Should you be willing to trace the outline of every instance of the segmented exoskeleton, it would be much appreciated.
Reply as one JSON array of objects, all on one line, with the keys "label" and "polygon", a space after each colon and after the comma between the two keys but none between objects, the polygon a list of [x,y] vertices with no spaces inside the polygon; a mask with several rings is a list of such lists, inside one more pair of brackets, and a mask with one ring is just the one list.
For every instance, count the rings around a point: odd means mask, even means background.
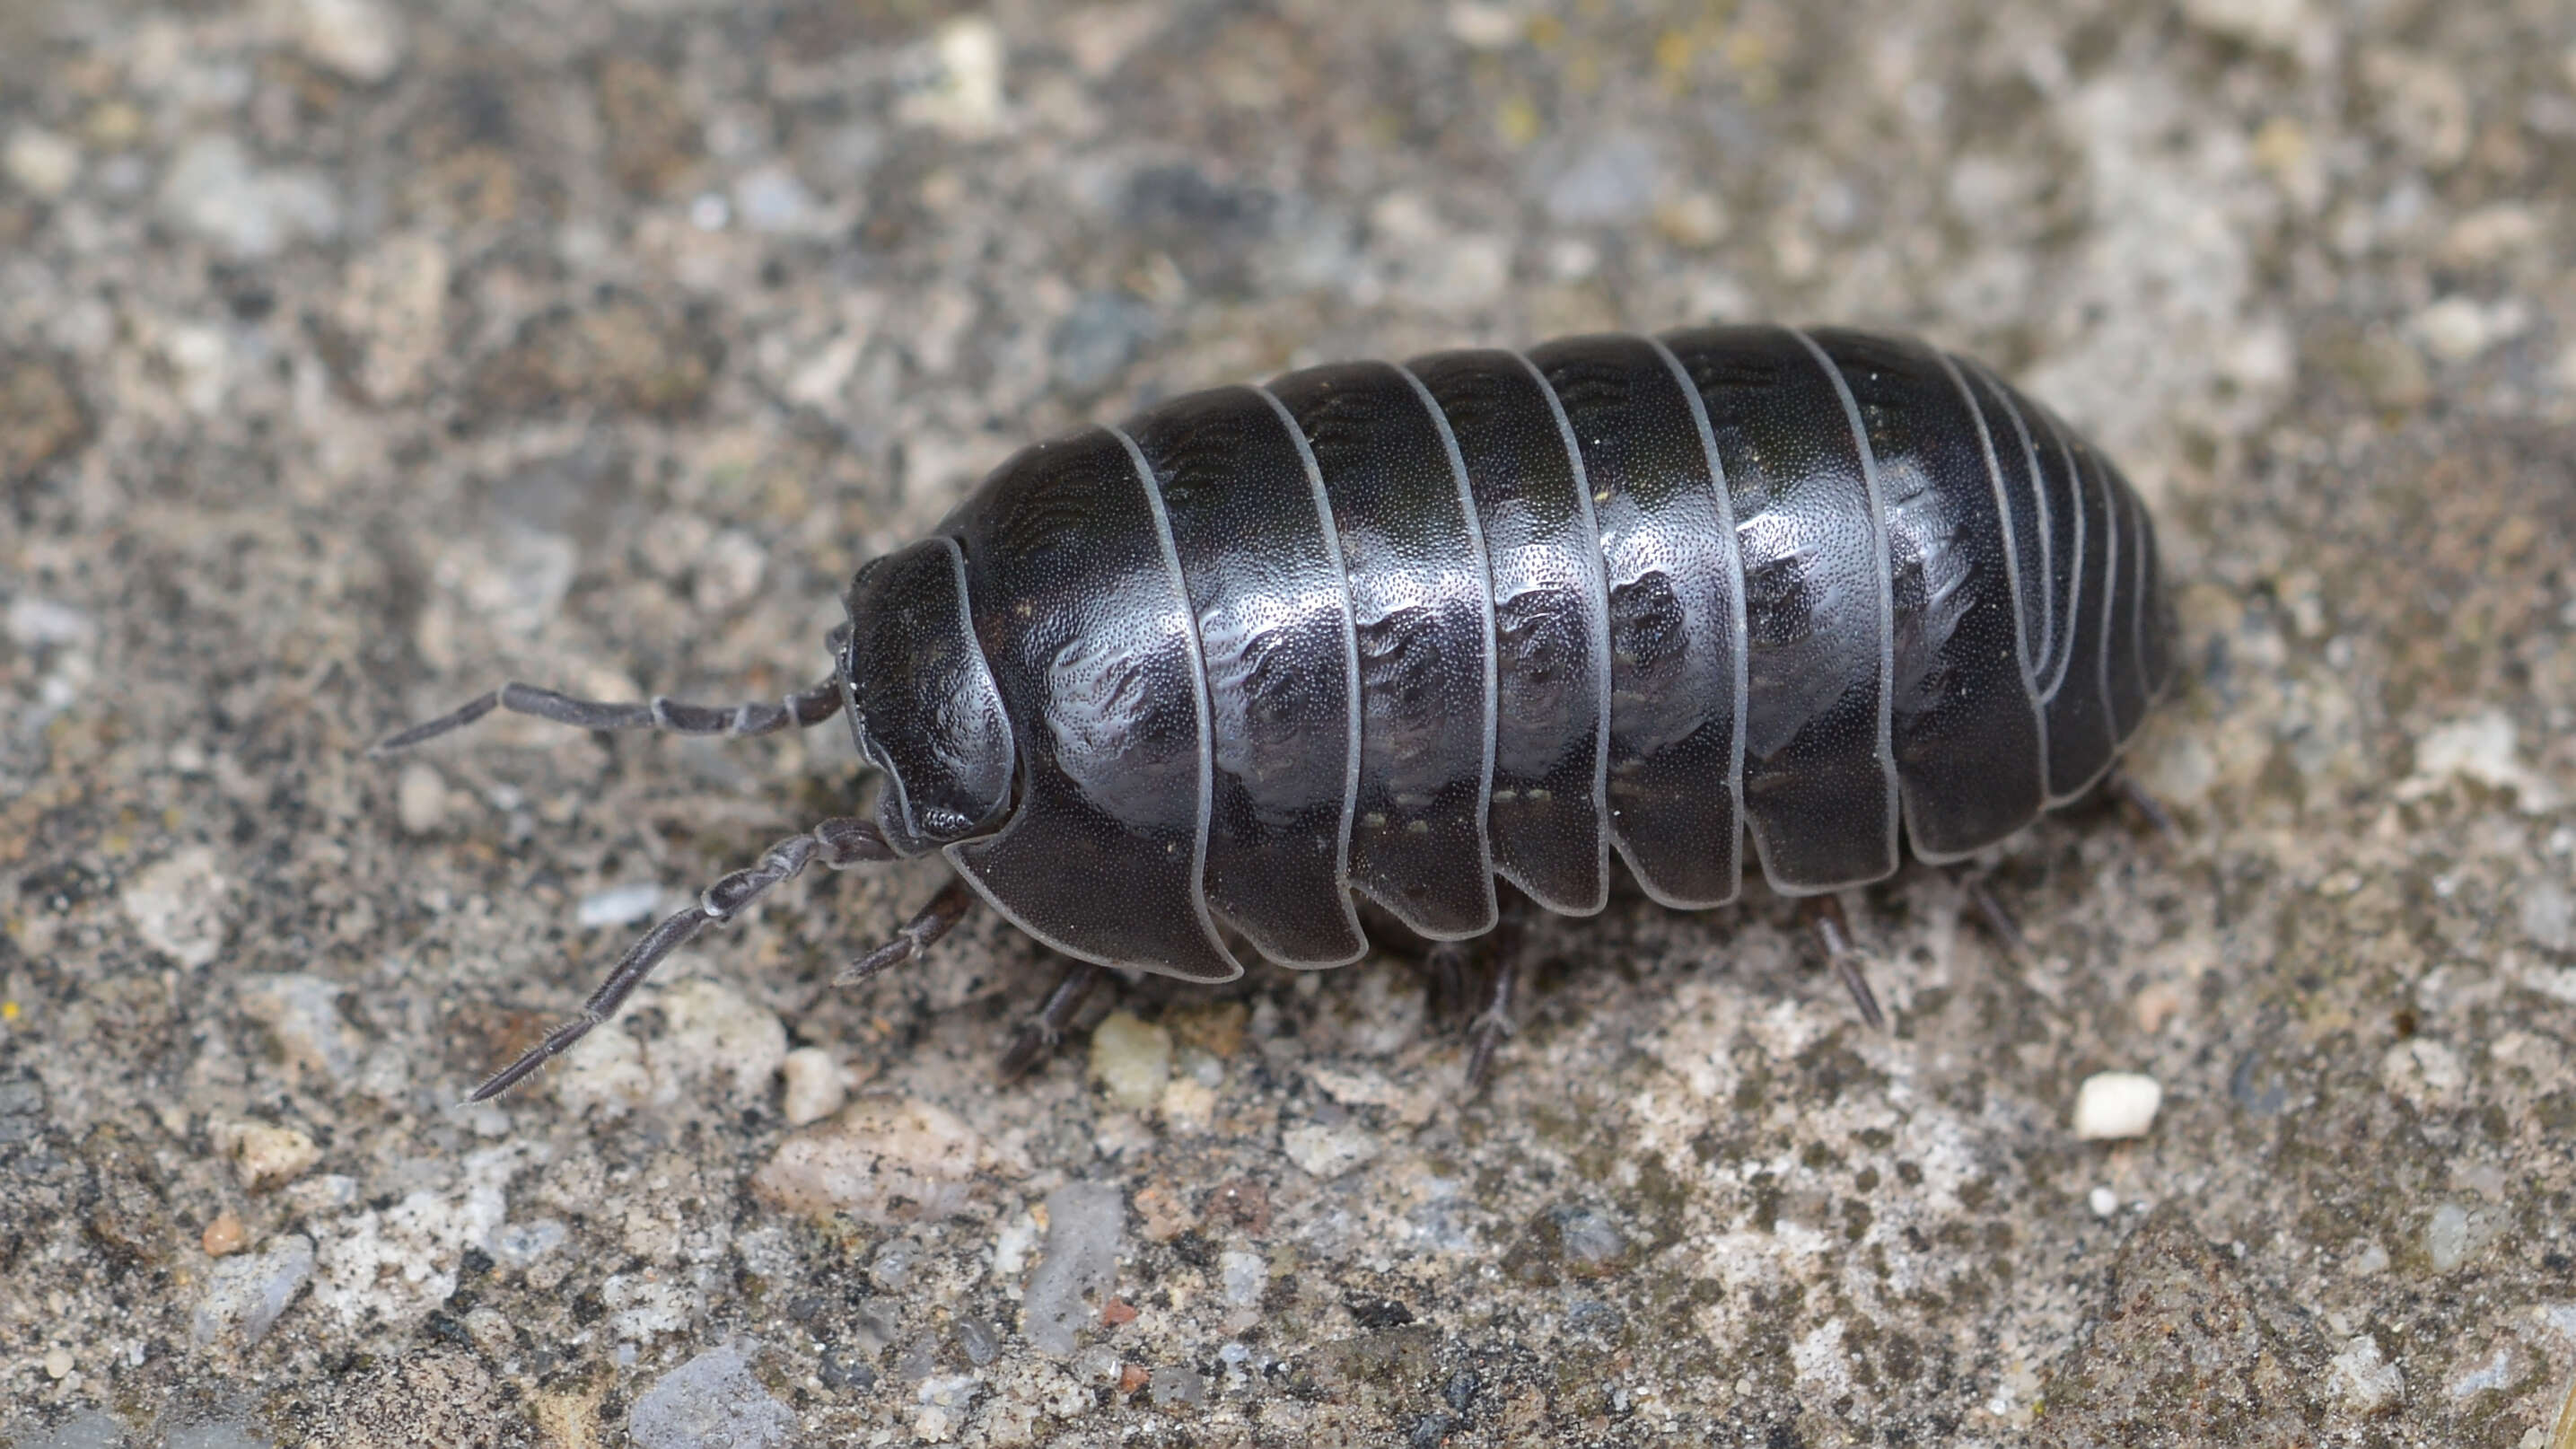
[{"label": "segmented exoskeleton", "polygon": [[[605,1017],[668,950],[816,859],[835,866],[941,852],[962,878],[844,980],[914,956],[981,897],[1038,940],[1083,962],[1215,983],[1240,974],[1241,944],[1291,967],[1340,966],[1367,952],[1354,891],[1435,941],[1475,937],[1496,925],[1498,876],[1553,912],[1588,915],[1607,903],[1612,852],[1656,902],[1697,909],[1737,898],[1747,836],[1773,889],[1801,896],[1879,880],[1898,868],[1900,833],[1924,861],[1953,861],[2001,839],[2101,780],[2172,671],[2153,529],[2129,484],[2082,437],[1977,364],[1902,338],[1748,325],[1326,366],[1172,399],[1129,420],[1028,447],[987,478],[929,538],[864,565],[850,586],[830,679],[775,706],[604,705],[514,685],[386,743],[406,746],[504,706],[591,727],[756,733],[843,716],[883,782],[874,820],[830,820],[720,883],[638,943],[578,1017],[475,1094],[503,1091]],[[1059,1026],[1090,976],[1077,972],[1041,1020]]]}]

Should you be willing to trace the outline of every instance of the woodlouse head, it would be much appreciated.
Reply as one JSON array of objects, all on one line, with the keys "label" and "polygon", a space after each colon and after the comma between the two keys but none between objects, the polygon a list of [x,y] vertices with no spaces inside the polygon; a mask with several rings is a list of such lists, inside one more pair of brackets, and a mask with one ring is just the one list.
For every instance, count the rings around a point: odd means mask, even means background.
[{"label": "woodlouse head", "polygon": [[848,624],[838,663],[846,710],[859,752],[886,778],[878,809],[880,827],[890,843],[904,855],[917,855],[987,830],[1009,807],[1016,758],[1010,721],[968,614],[963,556],[954,540],[937,536],[871,561],[858,571],[845,597]]}]

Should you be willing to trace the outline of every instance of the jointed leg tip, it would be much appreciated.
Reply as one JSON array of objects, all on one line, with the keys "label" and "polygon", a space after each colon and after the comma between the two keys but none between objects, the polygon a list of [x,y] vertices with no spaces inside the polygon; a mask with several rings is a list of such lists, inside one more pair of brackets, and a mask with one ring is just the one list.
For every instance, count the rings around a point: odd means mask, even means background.
[{"label": "jointed leg tip", "polygon": [[1042,1063],[1062,1041],[1065,1031],[1106,972],[1096,964],[1078,961],[1062,976],[1035,1017],[1022,1027],[996,1064],[997,1079],[1004,1083],[1014,1082]]},{"label": "jointed leg tip", "polygon": [[882,944],[844,966],[835,976],[832,983],[836,987],[847,987],[859,984],[912,959],[920,953],[920,946],[911,934],[900,934],[894,939]]},{"label": "jointed leg tip", "polygon": [[380,760],[406,752],[426,738],[416,726],[385,737],[370,745],[365,752],[368,758]]},{"label": "jointed leg tip", "polygon": [[1887,1019],[1871,985],[1858,966],[1845,957],[1836,960],[1836,971],[1851,997],[1865,1025],[1874,1031],[1886,1031]]},{"label": "jointed leg tip", "polygon": [[1495,962],[1484,1006],[1469,1025],[1470,1051],[1465,1084],[1470,1098],[1480,1093],[1491,1074],[1492,1066],[1502,1044],[1517,1032],[1512,1012],[1519,982],[1520,967],[1516,957],[1507,953]]},{"label": "jointed leg tip", "polygon": [[895,965],[910,953],[894,945],[878,948],[844,966],[834,977],[831,984],[835,987],[844,988],[863,983]]},{"label": "jointed leg tip", "polygon": [[817,857],[838,861],[834,842],[867,837],[863,821],[833,820],[808,833],[774,843],[756,866],[731,872],[703,890],[697,902],[671,914],[636,941],[585,1002],[579,1015],[550,1031],[543,1041],[479,1086],[469,1100],[488,1100],[536,1074],[546,1063],[568,1051],[588,1033],[615,1016],[628,997],[661,962],[711,924],[729,922],[774,887],[801,874]]},{"label": "jointed leg tip", "polygon": [[1970,898],[1987,930],[1996,940],[2007,959],[2016,962],[2027,962],[2031,956],[2028,939],[2011,913],[1984,877],[1969,879],[1967,887]]},{"label": "jointed leg tip", "polygon": [[1006,1086],[1024,1078],[1047,1053],[1051,1044],[1033,1029],[1024,1029],[995,1062],[995,1079]]},{"label": "jointed leg tip", "polygon": [[539,1074],[544,1065],[565,1050],[589,1029],[586,1025],[577,1030],[568,1024],[550,1034],[548,1040],[482,1081],[467,1097],[466,1105],[478,1105],[494,1101]]},{"label": "jointed leg tip", "polygon": [[[896,932],[896,936],[845,966],[832,981],[837,988],[853,985],[921,956],[952,929],[971,908],[974,898],[962,881],[952,880]],[[880,845],[883,841],[871,828],[868,833]]]},{"label": "jointed leg tip", "polygon": [[1818,936],[1830,966],[1851,997],[1866,1026],[1878,1031],[1887,1030],[1887,1019],[1860,963],[1860,952],[1850,939],[1839,902],[1831,895],[1812,897],[1803,907]]},{"label": "jointed leg tip", "polygon": [[478,697],[446,715],[400,730],[376,742],[367,752],[371,758],[381,758],[404,751],[439,736],[475,723],[500,706],[502,697],[498,690]]},{"label": "jointed leg tip", "polygon": [[2181,841],[2181,832],[2171,813],[2159,799],[2124,769],[2117,769],[2109,776],[2108,783],[2114,797],[2128,805],[2149,827],[2156,835],[2169,844]]}]

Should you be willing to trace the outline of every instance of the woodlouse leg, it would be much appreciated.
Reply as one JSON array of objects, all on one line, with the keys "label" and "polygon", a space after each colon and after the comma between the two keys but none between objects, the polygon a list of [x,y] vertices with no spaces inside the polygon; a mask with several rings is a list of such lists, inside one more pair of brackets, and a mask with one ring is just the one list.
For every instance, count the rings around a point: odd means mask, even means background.
[{"label": "woodlouse leg", "polygon": [[1886,1030],[1886,1018],[1863,971],[1860,952],[1852,942],[1846,919],[1838,899],[1830,894],[1811,897],[1802,908],[1813,925],[1834,972],[1851,995],[1865,1023],[1874,1030]]},{"label": "woodlouse leg", "polygon": [[1519,951],[1508,949],[1498,952],[1493,965],[1487,1002],[1470,1027],[1470,1049],[1465,1081],[1470,1095],[1480,1091],[1488,1076],[1494,1054],[1505,1039],[1514,1034],[1515,1024],[1512,1013],[1520,974]]},{"label": "woodlouse leg", "polygon": [[1962,871],[1957,876],[1982,923],[2011,960],[2026,962],[2030,955],[2027,939],[2009,909],[1995,893],[1989,879],[1983,875]]},{"label": "woodlouse leg", "polygon": [[832,818],[818,824],[812,831],[779,841],[767,850],[757,866],[732,872],[705,889],[697,903],[665,919],[634,944],[583,1005],[579,1015],[555,1028],[537,1045],[476,1088],[467,1099],[471,1102],[487,1101],[528,1078],[611,1016],[664,959],[710,924],[730,920],[771,888],[798,875],[817,859],[833,868],[893,860],[896,855],[872,822],[855,818]]},{"label": "woodlouse leg", "polygon": [[2160,837],[2168,843],[2180,841],[2180,831],[2166,807],[2122,768],[2114,767],[2104,778],[2102,788],[2109,797],[2126,806],[2137,815]]},{"label": "woodlouse leg", "polygon": [[1090,962],[1075,962],[1052,990],[1035,1018],[1023,1028],[997,1064],[997,1076],[1004,1082],[1016,1081],[1053,1052],[1089,996],[1106,974],[1106,969]]},{"label": "woodlouse leg", "polygon": [[953,879],[896,932],[895,936],[844,967],[833,980],[834,986],[847,986],[862,982],[886,970],[917,958],[958,924],[977,902],[974,894],[962,879]]},{"label": "woodlouse leg", "polygon": [[1469,1025],[1469,1055],[1465,1083],[1470,1096],[1480,1091],[1487,1079],[1496,1050],[1516,1031],[1514,1009],[1522,978],[1527,900],[1516,895],[1506,898],[1490,941],[1490,970],[1483,1006]]},{"label": "woodlouse leg", "polygon": [[1470,999],[1468,989],[1471,961],[1470,943],[1466,941],[1444,940],[1432,942],[1422,958],[1422,968],[1425,974],[1430,1014],[1436,1018],[1453,1019],[1468,1012]]},{"label": "woodlouse leg", "polygon": [[400,751],[472,724],[499,709],[595,730],[654,729],[686,734],[764,735],[790,727],[807,728],[839,715],[843,702],[837,676],[775,702],[755,701],[726,706],[694,705],[658,695],[646,703],[620,703],[579,699],[550,690],[514,682],[480,696],[446,715],[398,732],[375,745],[370,752],[379,755]]}]

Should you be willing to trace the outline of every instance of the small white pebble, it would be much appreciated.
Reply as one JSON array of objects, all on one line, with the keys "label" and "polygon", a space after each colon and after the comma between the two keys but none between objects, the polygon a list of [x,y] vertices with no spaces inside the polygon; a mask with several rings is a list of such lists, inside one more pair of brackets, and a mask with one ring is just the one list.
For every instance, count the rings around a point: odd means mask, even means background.
[{"label": "small white pebble", "polygon": [[741,994],[708,979],[678,982],[659,996],[666,1023],[664,1035],[654,1046],[650,1068],[658,1079],[729,1079],[734,1095],[746,1099],[765,1096],[772,1076],[778,1072],[788,1051],[784,1026],[776,1014]]},{"label": "small white pebble", "polygon": [[368,86],[388,80],[403,62],[406,35],[399,15],[378,0],[301,0],[297,39],[308,57],[345,78]]},{"label": "small white pebble", "polygon": [[975,1195],[979,1161],[989,1149],[972,1127],[945,1109],[921,1100],[866,1095],[829,1121],[812,1125],[790,1136],[752,1178],[753,1194],[772,1207],[824,1220],[841,1215],[878,1226],[901,1220],[938,1221],[965,1210]]},{"label": "small white pebble", "polygon": [[734,182],[734,200],[736,209],[750,228],[768,234],[793,234],[812,228],[816,211],[814,199],[791,169],[779,164],[757,168]]},{"label": "small white pebble", "polygon": [[840,1063],[826,1050],[816,1047],[804,1047],[788,1052],[782,1062],[782,1110],[790,1126],[802,1126],[838,1112],[847,1100],[846,1078]]},{"label": "small white pebble", "polygon": [[1192,1076],[1179,1075],[1172,1078],[1162,1091],[1159,1104],[1163,1119],[1169,1129],[1176,1132],[1199,1132],[1207,1130],[1212,1121],[1218,1100],[1216,1092],[1208,1085]]},{"label": "small white pebble", "polygon": [[1543,253],[1550,276],[1561,282],[1577,282],[1589,278],[1598,270],[1602,256],[1598,247],[1581,238],[1566,237],[1550,242]]},{"label": "small white pebble", "polygon": [[657,883],[643,882],[610,887],[584,896],[577,905],[577,923],[585,929],[638,923],[653,915],[661,900],[661,888]]},{"label": "small white pebble", "polygon": [[974,137],[992,134],[1004,119],[1007,54],[1002,32],[991,20],[978,16],[950,21],[936,34],[925,51],[915,51],[914,64],[924,67],[923,87],[901,98],[897,115],[907,123],[929,125],[959,136]]},{"label": "small white pebble", "polygon": [[1170,1074],[1173,1050],[1170,1032],[1158,1024],[1149,1024],[1125,1011],[1112,1012],[1094,1029],[1089,1060],[1089,1074],[1101,1083],[1109,1100],[1122,1109],[1138,1112],[1150,1110],[1158,1103]]},{"label": "small white pebble", "polygon": [[57,134],[30,127],[22,127],[11,136],[4,152],[0,156],[10,180],[31,194],[47,201],[59,197],[71,188],[81,169],[82,159],[78,146]]},{"label": "small white pebble", "polygon": [[2113,1071],[2094,1074],[2080,1085],[2073,1113],[2073,1130],[2080,1141],[2132,1139],[2147,1134],[2161,1106],[2162,1088],[2153,1078],[2138,1073]]},{"label": "small white pebble", "polygon": [[205,1275],[203,1289],[191,1316],[191,1337],[201,1347],[233,1334],[245,1345],[257,1343],[311,1281],[316,1262],[315,1241],[301,1234],[290,1234],[275,1240],[259,1253],[235,1255],[216,1261]]},{"label": "small white pebble", "polygon": [[562,1221],[551,1218],[540,1218],[529,1222],[505,1224],[493,1233],[491,1239],[492,1251],[499,1260],[513,1267],[525,1267],[563,1244],[570,1232]]},{"label": "small white pebble", "polygon": [[656,1076],[645,1064],[641,1043],[614,1021],[585,1035],[561,1059],[549,1074],[558,1100],[575,1113],[597,1109],[611,1116],[650,1100],[657,1087]]},{"label": "small white pebble", "polygon": [[2479,715],[2433,728],[2414,744],[2415,777],[2399,787],[2399,799],[2439,787],[2456,774],[2496,789],[2514,791],[2518,808],[2526,814],[2546,814],[2563,804],[2563,792],[2550,780],[2520,763],[2517,725],[2502,709],[2489,709]]},{"label": "small white pebble", "polygon": [[433,833],[445,819],[447,790],[444,779],[432,765],[414,760],[403,769],[396,786],[396,821],[406,833],[417,836]]},{"label": "small white pebble", "polygon": [[2429,348],[2444,359],[2455,361],[2472,357],[2488,344],[2484,313],[2474,300],[2452,297],[2428,306],[2414,320],[2414,329]]},{"label": "small white pebble", "polygon": [[2515,1380],[2515,1361],[2512,1347],[2509,1343],[2498,1346],[2492,1354],[2479,1364],[2455,1378],[2446,1387],[2448,1397],[2456,1403],[2463,1402],[2484,1391],[2505,1389]]},{"label": "small white pebble", "polygon": [[2116,1193],[2108,1186],[2095,1186],[2088,1195],[2088,1206],[2097,1217],[2109,1218],[2117,1212],[2119,1205]]},{"label": "small white pebble", "polygon": [[352,1082],[360,1071],[364,1040],[340,1014],[338,1004],[344,988],[332,980],[302,973],[254,974],[239,978],[237,1002],[243,1015],[267,1028],[286,1064],[297,1070],[317,1073],[336,1083]]},{"label": "small white pebble", "polygon": [[67,1348],[55,1347],[47,1352],[43,1360],[43,1369],[50,1379],[61,1380],[70,1375],[75,1365],[74,1355]]},{"label": "small white pebble", "polygon": [[126,914],[144,943],[190,969],[206,966],[220,954],[228,927],[228,882],[223,874],[222,860],[210,847],[192,846],[139,871],[126,884],[119,895]]},{"label": "small white pebble", "polygon": [[254,1191],[296,1178],[320,1160],[320,1148],[307,1133],[293,1127],[252,1123],[239,1129],[233,1148],[237,1173],[245,1187]]},{"label": "small white pebble", "polygon": [[1512,44],[1528,32],[1528,23],[1508,5],[1477,0],[1452,0],[1446,11],[1446,25],[1451,36],[1463,44],[1478,50],[1493,50]]},{"label": "small white pebble", "polygon": [[2372,1416],[2400,1401],[2406,1385],[2401,1367],[2386,1360],[2374,1339],[2365,1334],[2355,1337],[2328,1363],[2327,1380],[2345,1407],[2356,1416]]},{"label": "small white pebble", "polygon": [[1258,1305],[1266,1290],[1268,1278],[1266,1261],[1257,1254],[1234,1250],[1221,1253],[1219,1259],[1222,1292],[1227,1304],[1238,1307],[1253,1307]]},{"label": "small white pebble", "polygon": [[2448,362],[2464,362],[2527,329],[2529,314],[2518,304],[2506,301],[2486,306],[2466,297],[2451,296],[2420,310],[2411,323],[2415,334],[2436,357]]},{"label": "small white pebble", "polygon": [[2446,1273],[2456,1270],[2476,1254],[2491,1236],[2490,1227],[2483,1215],[2474,1214],[2458,1204],[2443,1204],[2435,1209],[2426,1226],[2424,1240],[2426,1253],[2436,1271]]},{"label": "small white pebble", "polygon": [[8,611],[6,627],[11,640],[24,648],[86,643],[95,635],[96,627],[88,615],[69,606],[33,595],[21,595],[12,601]]},{"label": "small white pebble", "polygon": [[1029,1254],[1038,1241],[1039,1227],[1033,1214],[1024,1212],[1007,1222],[995,1236],[990,1262],[992,1276],[997,1282],[1015,1283],[1027,1266]]},{"label": "small white pebble", "polygon": [[323,1174],[294,1182],[281,1191],[278,1198],[292,1213],[308,1216],[346,1209],[356,1203],[357,1185],[353,1178],[340,1174]]},{"label": "small white pebble", "polygon": [[1330,1126],[1309,1124],[1289,1129],[1282,1134],[1282,1149],[1292,1162],[1317,1178],[1328,1181],[1380,1155],[1382,1144],[1377,1138],[1354,1123],[1344,1123]]},{"label": "small white pebble", "polygon": [[2554,881],[2540,879],[2527,882],[2520,891],[2517,906],[2519,922],[2525,934],[2533,943],[2553,952],[2576,952],[2576,902],[2567,890]]},{"label": "small white pebble", "polygon": [[2437,1111],[2456,1104],[2469,1083],[2469,1072],[2456,1051],[2438,1040],[2418,1037],[2391,1047],[2382,1062],[2382,1078],[2388,1088],[2420,1111]]},{"label": "small white pebble", "polygon": [[2309,20],[2307,8],[2300,0],[2186,0],[2181,9],[2190,20],[2215,33],[2247,43],[2286,51],[2294,48]]}]

